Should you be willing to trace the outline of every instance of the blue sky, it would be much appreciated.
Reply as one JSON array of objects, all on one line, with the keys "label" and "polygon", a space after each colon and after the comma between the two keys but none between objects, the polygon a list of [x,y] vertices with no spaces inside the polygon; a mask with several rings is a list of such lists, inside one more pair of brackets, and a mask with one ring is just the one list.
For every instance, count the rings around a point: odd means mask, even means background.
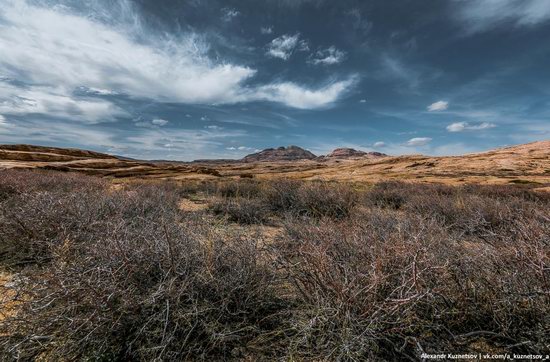
[{"label": "blue sky", "polygon": [[338,146],[396,154],[454,155],[550,138],[550,0],[275,0],[182,0],[150,1],[2,0],[0,7],[0,143],[24,143],[89,149],[145,159],[239,158],[258,149],[295,144],[321,155]]}]

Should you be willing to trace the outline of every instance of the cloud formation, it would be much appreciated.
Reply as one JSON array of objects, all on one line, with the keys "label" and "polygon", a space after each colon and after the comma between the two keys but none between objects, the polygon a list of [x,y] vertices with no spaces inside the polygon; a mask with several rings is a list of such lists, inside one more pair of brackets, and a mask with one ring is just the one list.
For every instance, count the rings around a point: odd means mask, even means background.
[{"label": "cloud formation", "polygon": [[424,146],[431,142],[432,140],[432,138],[426,137],[415,137],[417,138],[412,138],[405,143],[406,146],[411,147]]},{"label": "cloud formation", "polygon": [[89,123],[96,123],[102,121],[111,121],[119,117],[128,116],[127,112],[108,100],[93,98],[76,96],[69,90],[62,86],[27,86],[17,86],[8,81],[0,79],[0,111],[4,114],[20,115],[31,114],[39,114],[54,115],[58,117]]},{"label": "cloud formation", "polygon": [[550,21],[550,1],[546,0],[463,0],[459,2],[459,11],[455,13],[459,15],[459,20],[463,22],[468,32],[473,33],[487,30],[511,23],[516,26],[533,26],[545,22]]},{"label": "cloud formation", "polygon": [[[207,54],[210,46],[198,35],[190,32],[176,35],[157,34],[143,29],[130,3],[124,0],[127,18],[134,19],[133,23],[100,21],[98,16],[89,16],[66,6],[42,6],[22,0],[8,0],[0,9],[0,75],[5,79],[16,79],[27,86],[2,81],[0,92],[1,111],[6,114],[42,113],[96,122],[122,116],[125,112],[109,100],[109,96],[122,95],[138,99],[145,98],[160,102],[171,102],[193,104],[228,104],[261,100],[267,100],[284,103],[288,98],[279,96],[266,97],[266,89],[281,87],[279,83],[250,87],[245,83],[258,73],[255,69],[224,61],[212,61]],[[273,43],[273,53],[285,58],[285,53],[305,48],[307,43],[298,40],[299,35],[285,37]],[[293,83],[297,91],[307,94],[311,92],[310,88]],[[305,100],[303,104],[327,105]],[[295,101],[286,104],[292,107]],[[108,8],[103,13],[109,14]]]},{"label": "cloud formation", "polygon": [[469,130],[479,130],[488,129],[496,127],[495,123],[484,122],[474,125],[475,124],[470,124],[467,122],[456,122],[451,124],[446,127],[447,131],[452,132],[461,132]]},{"label": "cloud formation", "polygon": [[260,30],[261,34],[268,35],[273,33],[273,27],[261,27]]},{"label": "cloud formation", "polygon": [[326,49],[317,51],[309,62],[315,65],[332,65],[340,63],[345,59],[346,53],[342,51],[337,49],[334,45]]},{"label": "cloud formation", "polygon": [[446,101],[439,101],[432,104],[427,107],[427,110],[431,112],[443,111],[448,109],[449,103]]},{"label": "cloud formation", "polygon": [[290,35],[286,34],[272,40],[268,45],[267,55],[272,57],[277,58],[287,61],[296,50],[301,51],[307,51],[309,48],[306,40],[300,40],[300,34]]},{"label": "cloud formation", "polygon": [[222,9],[222,17],[221,17],[223,21],[228,22],[232,21],[235,18],[240,15],[240,12],[235,9],[231,8],[226,8]]},{"label": "cloud formation", "polygon": [[318,89],[307,89],[290,82],[285,82],[264,86],[258,89],[256,96],[260,99],[282,103],[286,104],[292,107],[300,109],[312,109],[325,107],[330,105],[336,101],[339,97],[354,85],[357,81],[355,76],[343,81],[334,82]]},{"label": "cloud formation", "polygon": [[161,119],[154,119],[150,122],[154,125],[160,126],[164,126],[168,124],[169,122],[167,120]]}]

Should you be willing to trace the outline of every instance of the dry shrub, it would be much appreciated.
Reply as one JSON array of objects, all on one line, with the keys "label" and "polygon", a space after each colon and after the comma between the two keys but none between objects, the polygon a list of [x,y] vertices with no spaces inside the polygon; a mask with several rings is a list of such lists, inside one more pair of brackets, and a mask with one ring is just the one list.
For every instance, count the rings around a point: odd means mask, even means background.
[{"label": "dry shrub", "polygon": [[412,213],[417,213],[425,217],[432,218],[454,231],[461,234],[478,236],[487,240],[495,238],[502,239],[513,239],[525,231],[517,221],[528,218],[544,221],[548,217],[545,211],[550,205],[550,195],[537,192],[522,187],[504,186],[489,186],[471,185],[456,187],[440,185],[420,184],[411,184],[396,182],[380,183],[365,194],[365,205],[393,209],[398,209]]},{"label": "dry shrub", "polygon": [[222,182],[215,184],[215,194],[222,197],[229,198],[239,197],[246,198],[251,198],[258,197],[262,193],[262,189],[261,184],[255,181],[251,180],[244,179],[246,180],[234,180]]},{"label": "dry shrub", "polygon": [[304,358],[326,358],[330,360],[399,359],[417,359],[421,352],[463,352],[469,350],[469,343],[482,337],[489,339],[494,348],[527,353],[541,353],[547,346],[547,327],[550,317],[548,266],[550,262],[549,244],[550,226],[535,220],[524,219],[526,233],[513,244],[502,242],[491,244],[478,240],[459,239],[434,219],[390,211],[368,210],[356,214],[349,220],[337,223],[327,219],[317,222],[297,221],[286,225],[286,236],[277,247],[281,266],[296,289],[301,306],[295,311],[296,336],[291,342],[291,352]]},{"label": "dry shrub", "polygon": [[355,211],[350,218],[337,222],[333,220],[290,219],[285,226],[286,235],[276,246],[280,264],[295,287],[302,306],[295,311],[296,335],[290,345],[294,355],[313,359],[328,355],[330,360],[397,359],[417,359],[421,352],[468,351],[472,342],[485,338],[493,349],[526,353],[542,353],[547,347],[547,325],[550,320],[550,301],[547,291],[550,287],[550,222],[547,198],[532,194],[532,191],[468,186],[456,188],[438,185],[417,185],[398,183],[385,183],[375,187],[364,196],[366,209]]},{"label": "dry shrub", "polygon": [[[472,352],[474,344],[484,343],[490,351],[541,353],[547,350],[550,319],[550,232],[549,197],[520,187],[455,187],[390,183],[373,186],[357,206],[358,194],[350,186],[317,182],[281,181],[263,184],[245,180],[229,184],[207,183],[190,186],[170,183],[145,183],[125,185],[116,191],[103,181],[76,175],[16,171],[2,174],[0,184],[5,195],[0,204],[0,266],[15,272],[12,288],[19,301],[20,312],[0,321],[0,360],[228,360],[232,359],[267,360],[418,360],[422,352]],[[266,222],[271,213],[283,217],[284,232],[264,250],[229,223],[197,213],[182,213],[178,208],[179,199],[191,191],[214,195],[213,210],[241,223]]]},{"label": "dry shrub", "polygon": [[354,209],[358,199],[357,194],[350,186],[333,183],[323,182],[303,182],[287,180],[273,181],[266,195],[266,202],[270,205],[272,210],[281,213],[287,213],[315,218],[327,217],[337,219],[348,217]]},{"label": "dry shrub", "polygon": [[18,194],[18,192],[16,188],[10,185],[2,183],[0,183],[0,202],[1,202],[17,194]]},{"label": "dry shrub", "polygon": [[70,191],[78,189],[93,190],[104,189],[109,183],[99,178],[73,173],[62,173],[49,171],[9,169],[7,170],[0,170],[0,188],[4,189],[8,188],[14,190],[18,193],[24,192],[27,193],[41,191]]},{"label": "dry shrub", "polygon": [[54,360],[175,360],[238,357],[252,347],[270,339],[269,334],[279,323],[276,317],[283,304],[274,291],[274,271],[260,255],[260,250],[254,241],[236,238],[228,242],[220,238],[214,238],[200,217],[178,212],[176,195],[154,185],[139,185],[114,192],[40,192],[20,198],[10,198],[10,208],[3,208],[2,227],[11,230],[10,235],[16,243],[23,244],[41,256],[26,259],[27,263],[40,262],[41,267],[29,265],[20,271],[15,289],[22,298],[20,311],[17,315],[0,322],[0,345],[3,359],[31,360],[39,357]]},{"label": "dry shrub", "polygon": [[263,201],[259,199],[253,199],[240,197],[238,198],[216,198],[210,205],[210,209],[216,214],[221,214],[227,216],[229,221],[245,224],[266,224],[269,220],[269,209]]}]

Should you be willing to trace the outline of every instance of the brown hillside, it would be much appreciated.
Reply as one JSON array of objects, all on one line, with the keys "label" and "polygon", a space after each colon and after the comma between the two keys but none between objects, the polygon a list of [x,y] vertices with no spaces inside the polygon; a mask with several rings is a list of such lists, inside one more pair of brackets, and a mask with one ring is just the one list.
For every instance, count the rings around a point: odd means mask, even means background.
[{"label": "brown hillside", "polygon": [[231,162],[223,163],[203,162],[185,163],[153,162],[121,159],[116,157],[88,151],[51,148],[35,146],[0,146],[0,168],[31,168],[73,171],[125,179],[142,178],[183,179],[199,179],[223,177],[253,177],[261,179],[277,178],[316,179],[361,182],[375,182],[381,180],[404,180],[425,182],[462,183],[481,183],[502,184],[507,183],[532,184],[542,188],[550,186],[550,141],[542,141],[498,149],[486,152],[449,157],[433,157],[420,155],[404,156],[390,156],[359,158],[327,158],[280,160],[261,157],[248,158],[248,162]]}]

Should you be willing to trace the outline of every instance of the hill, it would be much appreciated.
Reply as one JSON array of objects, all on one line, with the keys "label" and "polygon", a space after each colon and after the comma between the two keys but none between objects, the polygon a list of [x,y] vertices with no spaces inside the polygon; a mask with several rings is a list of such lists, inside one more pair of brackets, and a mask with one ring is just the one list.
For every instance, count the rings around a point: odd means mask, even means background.
[{"label": "hill", "polygon": [[[188,179],[251,177],[262,179],[277,178],[313,179],[359,182],[376,182],[382,180],[406,180],[418,182],[439,182],[451,184],[466,183],[487,183],[491,184],[522,183],[537,185],[541,187],[550,187],[550,141],[540,141],[531,143],[492,150],[485,152],[449,157],[436,157],[420,155],[397,156],[377,155],[370,157],[328,157],[318,158],[310,152],[295,146],[267,150],[247,156],[240,162],[220,160],[214,163],[212,160],[189,163],[181,162],[161,162],[130,160],[110,155],[88,151],[23,145],[0,146],[0,168],[32,168],[82,172],[88,174],[105,176],[123,179],[141,178],[146,179],[152,178],[181,180]],[[347,150],[343,154],[351,154]]]},{"label": "hill", "polygon": [[358,150],[351,148],[337,148],[327,155],[321,157],[328,158],[338,158],[342,159],[353,158],[357,158],[368,157],[372,158],[379,157],[384,157],[389,156],[383,153],[377,152],[366,152]]},{"label": "hill", "polygon": [[315,159],[317,156],[310,152],[300,147],[291,145],[287,147],[269,148],[262,151],[245,156],[242,160],[244,162],[273,162],[286,161],[309,160]]}]

